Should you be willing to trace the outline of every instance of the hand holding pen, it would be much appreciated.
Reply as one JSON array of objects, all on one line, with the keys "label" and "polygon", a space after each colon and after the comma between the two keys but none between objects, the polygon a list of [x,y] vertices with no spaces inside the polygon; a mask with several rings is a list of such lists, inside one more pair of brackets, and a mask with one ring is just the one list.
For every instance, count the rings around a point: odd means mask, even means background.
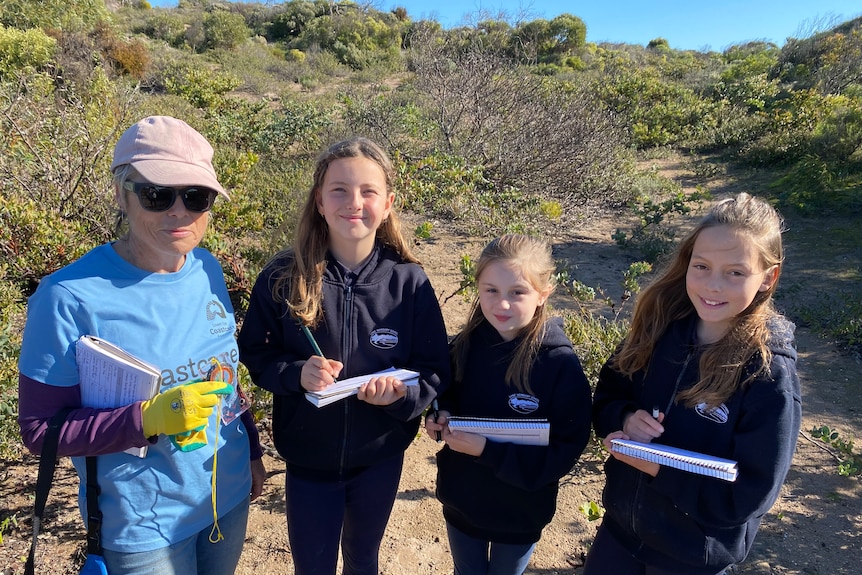
[{"label": "hand holding pen", "polygon": [[443,441],[443,431],[448,421],[448,417],[449,413],[445,411],[439,411],[439,407],[435,398],[431,405],[431,408],[428,412],[425,419],[425,428],[428,436],[438,442]]},{"label": "hand holding pen", "polygon": [[[432,402],[433,415],[433,419],[434,423],[438,423],[439,413],[439,409],[438,400],[435,398]],[[442,441],[441,431],[437,430],[435,433],[435,439],[438,443]]]},{"label": "hand holding pen", "polygon": [[655,405],[651,412],[641,409],[629,414],[624,420],[622,432],[630,439],[646,443],[650,442],[662,435],[664,428],[661,422],[664,421],[664,414],[660,412],[658,407]]},{"label": "hand holding pen", "polygon": [[302,368],[300,376],[300,383],[303,388],[308,391],[318,391],[325,388],[335,382],[337,377],[343,367],[342,363],[336,360],[327,359],[323,354],[313,335],[307,326],[301,325],[301,329],[311,345],[315,355],[312,355],[305,363]]}]

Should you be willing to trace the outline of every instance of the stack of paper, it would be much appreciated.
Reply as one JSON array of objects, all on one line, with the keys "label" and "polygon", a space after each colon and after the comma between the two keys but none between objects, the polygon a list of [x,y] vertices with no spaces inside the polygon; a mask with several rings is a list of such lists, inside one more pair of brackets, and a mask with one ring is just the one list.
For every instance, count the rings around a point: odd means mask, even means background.
[{"label": "stack of paper", "polygon": [[[108,341],[91,335],[85,335],[78,340],[76,346],[76,360],[78,367],[82,403],[83,407],[102,408],[114,408],[124,406],[138,401],[151,399],[160,390],[161,372],[156,366],[147,363]],[[147,450],[145,446],[141,448],[129,448],[125,452],[144,458]]]},{"label": "stack of paper", "polygon": [[337,381],[325,389],[314,392],[305,392],[307,400],[318,407],[324,406],[356,394],[361,386],[376,377],[387,376],[393,376],[400,380],[406,385],[414,385],[418,384],[419,373],[411,370],[392,367],[385,370]]}]

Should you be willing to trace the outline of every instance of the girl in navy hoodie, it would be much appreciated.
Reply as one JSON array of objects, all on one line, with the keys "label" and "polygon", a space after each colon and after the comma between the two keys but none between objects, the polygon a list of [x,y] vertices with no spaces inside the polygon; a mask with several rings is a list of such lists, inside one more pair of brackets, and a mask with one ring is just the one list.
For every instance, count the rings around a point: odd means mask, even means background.
[{"label": "girl in navy hoodie", "polygon": [[[446,329],[432,285],[401,235],[393,188],[394,172],[389,158],[379,146],[364,138],[355,138],[332,145],[318,160],[311,188],[296,229],[294,247],[277,254],[258,277],[239,338],[240,360],[246,365],[255,384],[273,393],[273,436],[277,450],[287,462],[286,489],[288,532],[296,575],[334,575],[341,543],[344,575],[378,575],[378,551],[398,488],[404,452],[418,432],[421,414],[449,377]],[[418,385],[407,386],[393,377],[377,377],[360,387],[358,394],[319,408],[305,399],[305,392],[322,390],[338,379],[372,373],[394,366],[420,372]]]},{"label": "girl in navy hoodie", "polygon": [[[554,263],[546,243],[521,235],[507,235],[488,243],[477,263],[476,284],[479,292],[466,327],[454,340],[451,350],[454,381],[440,400],[441,412],[427,416],[425,427],[430,437],[447,442],[438,455],[437,497],[442,503],[456,575],[520,575],[525,570],[542,530],[555,513],[559,479],[571,470],[588,442],[590,431],[590,389],[580,364],[559,318],[548,319],[546,302],[554,287]],[[448,415],[494,418],[545,418],[551,425],[548,445],[524,445],[492,440],[478,434],[449,430]]]},{"label": "girl in navy hoodie", "polygon": [[629,335],[601,371],[594,398],[593,424],[608,449],[612,438],[659,443],[738,461],[738,477],[734,483],[612,453],[606,465],[605,516],[586,560],[584,575],[720,574],[747,556],[762,518],[776,500],[791,463],[801,419],[800,391],[793,340],[793,325],[775,311],[772,302],[783,262],[781,218],[769,204],[744,193],[718,203],[680,245],[665,270],[638,297]]}]

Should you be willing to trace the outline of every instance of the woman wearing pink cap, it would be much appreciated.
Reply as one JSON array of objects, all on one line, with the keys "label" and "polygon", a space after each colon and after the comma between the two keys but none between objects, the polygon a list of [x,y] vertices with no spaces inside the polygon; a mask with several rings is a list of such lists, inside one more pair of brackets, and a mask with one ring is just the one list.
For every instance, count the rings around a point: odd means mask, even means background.
[{"label": "woman wearing pink cap", "polygon": [[[235,572],[245,536],[249,501],[261,494],[265,472],[257,432],[249,411],[236,416],[243,408],[238,388],[234,314],[220,266],[211,254],[198,246],[208,225],[208,213],[219,195],[228,197],[212,166],[213,149],[204,137],[181,120],[159,115],[143,119],[124,132],[115,147],[111,168],[121,236],[117,241],[97,247],[73,263],[44,278],[30,300],[19,365],[19,422],[24,443],[34,453],[40,453],[49,421],[60,409],[73,407],[61,429],[57,454],[71,457],[81,479],[79,506],[87,523],[86,456],[96,456],[102,552],[109,574],[133,575],[146,573],[228,575]],[[108,340],[161,370],[161,388],[154,398],[115,408],[82,407],[75,348],[78,339],[86,334]],[[125,451],[146,446],[143,458]]]}]

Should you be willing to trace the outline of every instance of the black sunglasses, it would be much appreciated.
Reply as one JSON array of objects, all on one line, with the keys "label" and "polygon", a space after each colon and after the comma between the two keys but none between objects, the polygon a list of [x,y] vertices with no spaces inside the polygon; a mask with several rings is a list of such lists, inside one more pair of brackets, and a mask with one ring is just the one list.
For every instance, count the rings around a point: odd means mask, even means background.
[{"label": "black sunglasses", "polygon": [[205,187],[194,186],[178,187],[162,186],[150,183],[125,181],[123,185],[126,190],[134,192],[138,197],[143,209],[153,212],[162,212],[172,208],[179,194],[186,209],[191,212],[207,212],[213,207],[218,191]]}]

